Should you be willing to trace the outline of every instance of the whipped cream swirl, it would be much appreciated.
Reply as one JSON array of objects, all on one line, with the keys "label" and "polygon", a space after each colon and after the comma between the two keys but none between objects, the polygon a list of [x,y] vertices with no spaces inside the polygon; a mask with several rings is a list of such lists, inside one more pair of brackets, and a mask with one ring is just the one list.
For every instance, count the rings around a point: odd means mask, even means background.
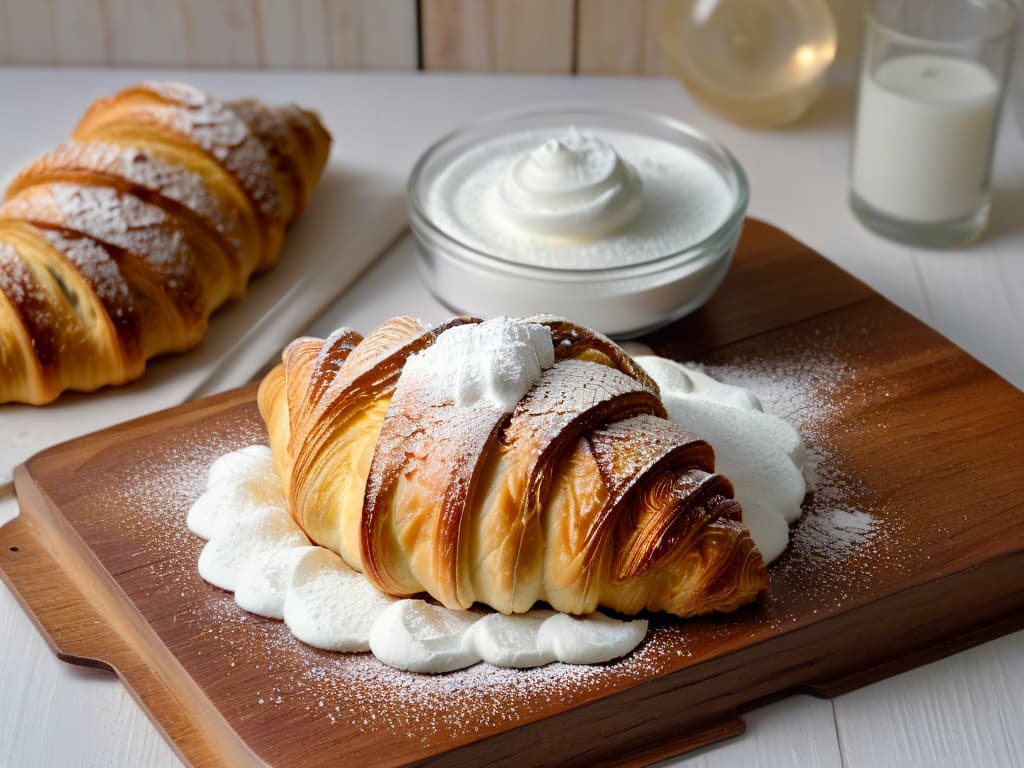
[{"label": "whipped cream swirl", "polygon": [[642,181],[637,171],[617,154],[614,148],[591,133],[570,128],[563,138],[550,138],[537,148],[513,161],[503,176],[497,190],[499,216],[512,225],[533,235],[573,240],[595,240],[620,229],[635,219],[643,206]]}]

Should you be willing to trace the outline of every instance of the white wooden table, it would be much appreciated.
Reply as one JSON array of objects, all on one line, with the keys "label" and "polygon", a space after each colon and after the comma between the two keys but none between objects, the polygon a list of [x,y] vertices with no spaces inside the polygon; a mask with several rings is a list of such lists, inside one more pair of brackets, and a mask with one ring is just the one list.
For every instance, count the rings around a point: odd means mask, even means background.
[{"label": "white wooden table", "polygon": [[[113,70],[0,70],[0,102],[8,105],[0,132],[0,175],[60,141],[90,100],[142,77],[177,77],[226,97],[256,94],[270,101],[290,100],[319,109],[337,139],[334,162],[349,170],[353,182],[372,174],[400,228],[402,179],[421,150],[441,134],[485,112],[541,102],[589,101],[658,110],[686,120],[731,147],[747,169],[753,187],[751,213],[782,227],[942,333],[1022,389],[1024,380],[1024,141],[1011,120],[1004,121],[995,172],[996,203],[990,232],[980,244],[960,251],[928,252],[888,243],[861,229],[845,204],[851,100],[850,89],[835,86],[804,121],[786,132],[759,133],[728,125],[704,113],[671,81],[473,76],[198,72],[132,72]],[[1024,764],[1024,632],[1020,632],[829,701],[798,695],[748,713],[746,735],[669,763],[690,766],[1016,766]],[[58,662],[7,589],[0,589],[0,766],[176,765],[174,754],[121,683],[111,675]],[[446,315],[417,282],[411,242],[404,238],[345,294],[303,330],[322,335],[340,323],[365,328],[399,311],[435,320]],[[60,427],[43,418],[22,437],[41,446],[125,416],[167,405],[137,394],[111,398]],[[0,409],[0,445],[13,429],[14,420]],[[12,500],[0,500],[0,523],[17,513]],[[269,361],[276,350],[267,347],[258,355]],[[344,253],[344,242],[322,244]]]}]

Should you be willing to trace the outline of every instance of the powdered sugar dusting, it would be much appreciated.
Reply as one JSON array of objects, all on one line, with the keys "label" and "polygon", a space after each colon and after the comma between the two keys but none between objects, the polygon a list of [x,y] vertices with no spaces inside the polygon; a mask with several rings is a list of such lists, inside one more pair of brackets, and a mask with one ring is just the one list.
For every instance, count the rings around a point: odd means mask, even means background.
[{"label": "powdered sugar dusting", "polygon": [[599,405],[631,393],[647,393],[642,384],[617,369],[596,363],[569,358],[560,361],[539,377],[535,384],[517,406],[512,419],[506,430],[506,439],[510,444],[547,445],[554,441],[579,415]]},{"label": "powdered sugar dusting", "polygon": [[184,521],[188,509],[206,488],[206,474],[217,457],[266,437],[254,414],[220,425],[215,439],[195,425],[181,434],[175,448],[162,457],[148,454],[145,443],[139,443],[139,458],[115,493],[104,495],[98,482],[96,502],[105,508],[130,510],[123,518],[125,533],[135,548],[128,554],[132,563],[104,561],[111,572],[124,572],[143,562],[150,588],[130,596],[141,610],[169,602],[180,607],[172,617],[149,618],[161,635],[171,624],[180,638],[183,623],[206,657],[215,653],[226,677],[244,670],[257,671],[262,682],[251,690],[243,707],[295,709],[324,724],[347,725],[363,732],[385,731],[399,737],[420,739],[426,734],[460,735],[524,721],[549,702],[571,703],[613,688],[622,677],[643,681],[689,652],[659,642],[672,629],[654,625],[647,640],[627,658],[604,665],[584,666],[557,663],[527,670],[503,669],[484,664],[444,675],[417,675],[388,667],[370,654],[342,654],[320,651],[297,641],[284,623],[248,614],[228,594],[202,582],[194,567],[203,542],[187,530]]},{"label": "powdered sugar dusting", "polygon": [[219,297],[204,295],[199,282],[199,263],[193,250],[176,224],[164,211],[133,196],[108,187],[85,187],[74,184],[54,183],[27,188],[3,205],[2,212],[4,216],[27,220],[45,227],[66,228],[86,235],[98,241],[124,250],[139,258],[159,274],[161,283],[174,297],[174,308],[189,319],[203,316],[208,309],[204,304]]},{"label": "powdered sugar dusting", "polygon": [[171,115],[175,128],[188,136],[200,147],[211,155],[235,176],[264,215],[273,218],[279,218],[281,207],[278,192],[272,174],[272,165],[266,148],[250,131],[247,125],[226,105],[185,84],[152,82],[144,84],[145,88],[180,107]]},{"label": "powdered sugar dusting", "polygon": [[32,301],[39,304],[45,304],[47,300],[47,295],[37,282],[32,279],[14,247],[5,241],[0,241],[0,292],[6,295],[15,307],[26,301]]},{"label": "powdered sugar dusting", "polygon": [[191,272],[190,260],[182,256],[189,251],[181,233],[164,211],[131,195],[126,195],[107,187],[83,187],[78,185],[57,183],[49,186],[50,194],[64,217],[66,226],[133,253],[146,256],[148,263],[159,263],[170,279],[182,279]]},{"label": "powdered sugar dusting", "polygon": [[[75,268],[100,303],[100,311],[105,313],[117,335],[121,358],[130,364],[143,358],[143,324],[131,291],[117,263],[100,244],[88,237],[69,237],[61,230],[44,230],[43,234],[58,252]],[[90,309],[91,303],[88,298],[80,296],[69,302],[80,319],[77,325],[82,331],[98,334],[106,333],[102,322],[94,322]]]},{"label": "powdered sugar dusting", "polygon": [[74,230],[143,257],[171,282],[185,280],[193,271],[193,256],[180,231],[161,209],[110,187],[86,187],[74,184],[54,183],[26,189],[4,204],[3,212],[6,216]]},{"label": "powdered sugar dusting", "polygon": [[[147,150],[131,146],[121,146],[100,142],[69,142],[34,162],[19,174],[15,187],[23,177],[35,183],[51,174],[60,176],[71,172],[100,173],[127,180],[140,187],[160,194],[197,214],[220,233],[230,237],[237,226],[238,211],[231,210],[229,199],[212,194],[202,176],[186,167],[166,162]],[[241,245],[236,236],[231,243],[236,249]]]},{"label": "powdered sugar dusting", "polygon": [[50,242],[79,272],[88,283],[100,301],[110,309],[112,316],[116,307],[128,307],[131,303],[131,295],[116,263],[99,244],[88,238],[69,238],[61,231],[49,230],[42,233]]},{"label": "powdered sugar dusting", "polygon": [[[31,264],[22,260],[14,247],[5,241],[0,240],[0,290],[15,313],[12,323],[21,323],[32,342],[32,351],[43,375],[52,374],[60,357],[63,327],[48,294],[35,273]],[[12,380],[18,381],[19,356],[0,346],[0,358],[11,360]],[[17,338],[12,325],[11,332],[5,339],[17,344]]]},{"label": "powdered sugar dusting", "polygon": [[808,448],[804,472],[808,490],[802,518],[792,531],[790,547],[772,570],[772,580],[797,580],[806,591],[826,603],[839,606],[854,590],[866,585],[881,568],[901,568],[901,563],[889,561],[887,544],[900,534],[898,517],[879,514],[881,504],[863,478],[849,469],[834,444],[835,425],[846,408],[856,405],[858,397],[857,371],[840,358],[829,353],[829,340],[823,337],[815,348],[795,341],[793,346],[774,350],[770,358],[745,353],[740,363],[702,365],[713,378],[751,390],[763,404],[765,411],[785,418],[797,427]]},{"label": "powdered sugar dusting", "polygon": [[863,548],[870,545],[877,532],[875,522],[869,513],[855,509],[849,510],[838,507],[829,507],[809,519],[802,532],[804,538],[822,549],[828,559],[833,562],[840,562],[856,554]]},{"label": "powdered sugar dusting", "polygon": [[433,345],[409,358],[404,365],[398,387],[402,389],[402,380],[415,377],[437,390],[434,400],[449,400],[458,408],[470,407],[484,401],[506,413],[511,413],[542,372],[554,365],[554,353],[550,329],[542,325],[499,317],[479,323],[469,323],[452,327],[440,334]]}]

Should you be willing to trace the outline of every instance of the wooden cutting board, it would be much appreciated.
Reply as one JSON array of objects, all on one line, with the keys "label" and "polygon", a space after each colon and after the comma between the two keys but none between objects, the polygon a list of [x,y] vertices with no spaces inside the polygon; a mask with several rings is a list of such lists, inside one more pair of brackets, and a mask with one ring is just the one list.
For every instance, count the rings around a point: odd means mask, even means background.
[{"label": "wooden cutting board", "polygon": [[795,690],[834,695],[1024,625],[1024,395],[954,346],[783,232],[750,220],[727,281],[705,308],[646,340],[662,355],[702,361],[714,375],[752,387],[770,408],[799,421],[812,450],[814,486],[788,552],[772,568],[772,588],[758,603],[729,616],[683,622],[655,617],[649,639],[629,658],[599,667],[552,666],[523,671],[478,667],[437,677],[395,672],[369,656],[324,653],[301,645],[282,624],[247,614],[195,573],[201,542],[185,530],[184,513],[202,490],[208,465],[221,453],[266,439],[250,387],[171,409],[51,448],[31,459],[15,473],[22,516],[0,530],[0,570],[57,654],[70,662],[111,668],[122,678],[185,759],[197,764],[350,765],[640,765],[743,731],[738,712]]}]

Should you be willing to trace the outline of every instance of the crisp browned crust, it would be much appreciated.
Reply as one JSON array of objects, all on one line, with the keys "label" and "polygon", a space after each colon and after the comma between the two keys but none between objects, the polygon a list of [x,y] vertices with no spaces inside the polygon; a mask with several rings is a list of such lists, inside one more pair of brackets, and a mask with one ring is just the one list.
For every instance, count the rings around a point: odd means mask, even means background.
[{"label": "crisp browned crust", "polygon": [[378,587],[394,595],[428,594],[447,606],[466,608],[479,601],[503,612],[522,612],[541,600],[567,612],[585,613],[600,605],[629,614],[651,609],[686,616],[733,609],[754,599],[767,585],[767,569],[741,519],[729,480],[714,473],[714,456],[709,444],[665,418],[664,408],[650,379],[614,342],[560,319],[533,318],[551,327],[558,358],[510,414],[494,406],[459,407],[422,373],[400,376],[407,357],[430,346],[444,329],[473,319],[459,318],[432,329],[406,317],[386,322],[353,347],[353,337],[343,333],[324,343],[302,338],[286,350],[282,365],[261,386],[260,402],[279,468],[283,465],[292,513],[313,540],[334,549]]},{"label": "crisp browned crust", "polygon": [[[24,189],[46,183],[64,183],[85,187],[94,186],[111,188],[128,193],[157,206],[184,224],[186,229],[193,228],[217,245],[227,260],[234,262],[231,269],[240,276],[233,292],[240,295],[245,285],[245,276],[256,267],[254,259],[261,251],[259,225],[242,200],[230,195],[218,195],[207,184],[202,175],[185,166],[164,160],[157,154],[132,146],[123,146],[96,141],[76,142],[72,141],[61,146],[22,169],[9,186],[7,192],[8,197],[15,197]],[[242,265],[243,256],[250,256],[250,263]]]}]

